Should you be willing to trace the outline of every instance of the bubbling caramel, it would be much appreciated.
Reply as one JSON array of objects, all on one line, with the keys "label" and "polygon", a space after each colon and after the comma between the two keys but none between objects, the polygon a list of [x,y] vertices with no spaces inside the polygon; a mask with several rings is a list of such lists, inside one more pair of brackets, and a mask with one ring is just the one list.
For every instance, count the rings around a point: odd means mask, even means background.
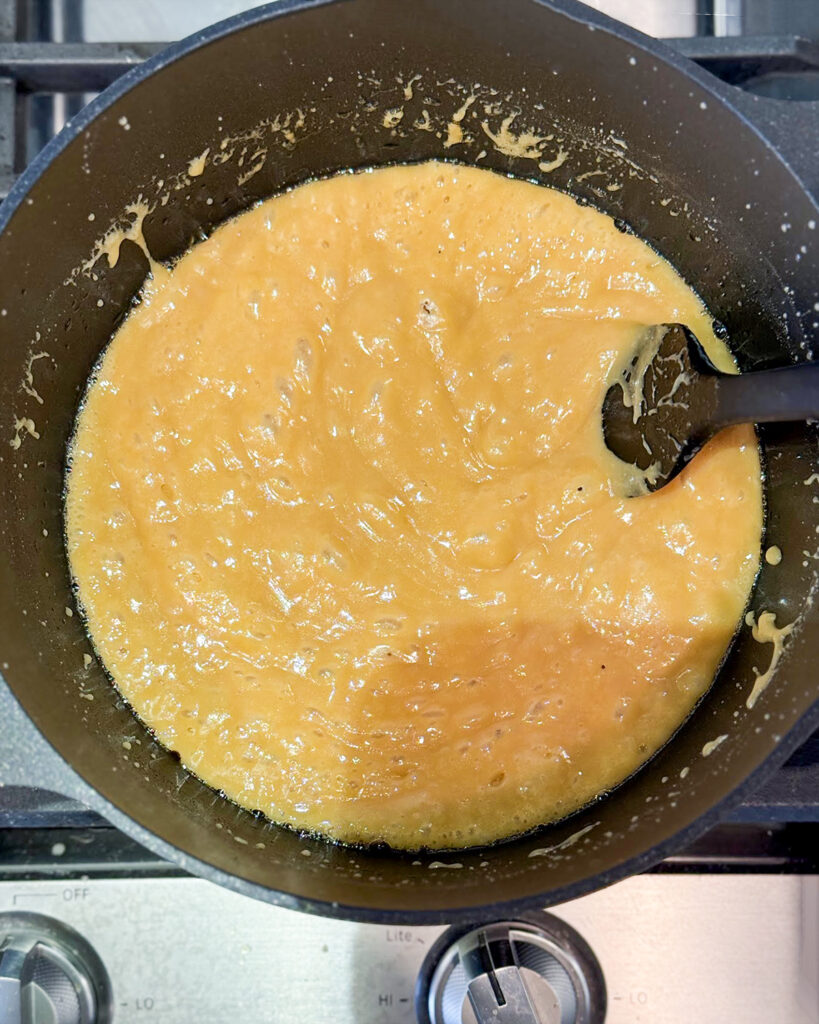
[{"label": "bubbling caramel", "polygon": [[698,297],[667,262],[604,215],[556,191],[474,168],[431,162],[335,176],[268,200],[219,228],[169,269],[159,268],[105,352],[79,414],[66,486],[67,547],[90,635],[114,683],[146,724],[203,780],[272,820],[348,842],[384,841],[402,849],[462,847],[494,841],[565,816],[620,783],[669,738],[710,684],[744,610],[759,563],[762,516],[760,463],[751,427],[720,433],[674,482],[655,493],[629,498],[636,482],[602,443],[601,402],[646,325],[675,321],[689,325],[723,369],[733,365]]}]

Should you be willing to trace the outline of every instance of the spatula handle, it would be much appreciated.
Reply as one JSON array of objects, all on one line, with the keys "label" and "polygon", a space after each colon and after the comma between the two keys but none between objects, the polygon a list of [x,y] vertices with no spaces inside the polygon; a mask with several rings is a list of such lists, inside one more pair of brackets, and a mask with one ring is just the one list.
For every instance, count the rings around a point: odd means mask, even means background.
[{"label": "spatula handle", "polygon": [[767,422],[819,420],[819,362],[810,362],[771,370],[750,372],[745,374],[720,376],[716,390],[716,406],[713,425],[720,427],[745,422]]}]

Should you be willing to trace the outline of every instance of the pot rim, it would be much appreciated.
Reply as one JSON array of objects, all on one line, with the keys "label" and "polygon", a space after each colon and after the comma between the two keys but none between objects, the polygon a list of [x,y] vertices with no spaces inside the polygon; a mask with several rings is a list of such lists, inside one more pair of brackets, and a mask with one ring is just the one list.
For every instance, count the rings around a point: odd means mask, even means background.
[{"label": "pot rim", "polygon": [[[47,734],[40,733],[69,772],[82,781],[83,801],[126,834],[154,853],[196,875],[265,902],[318,915],[381,924],[464,924],[483,917],[507,916],[572,900],[649,868],[677,850],[694,841],[758,788],[811,733],[819,729],[819,698],[778,743],[776,748],[726,797],[682,829],[614,867],[550,891],[509,900],[438,909],[397,910],[375,906],[363,907],[303,897],[257,883],[193,856],[164,839],[110,802],[55,750]],[[35,157],[13,185],[0,207],[0,232],[4,231],[30,190],[55,160],[89,125],[141,82],[196,50],[229,35],[273,19],[331,5],[341,0],[277,0],[222,20],[172,44],[125,73],[84,107]],[[604,31],[683,75],[750,129],[791,175],[796,186],[819,213],[819,206],[778,149],[731,100],[730,88],[670,47],[573,0],[537,0],[537,5],[594,30]],[[401,4],[402,0],[379,0],[383,3]]]}]

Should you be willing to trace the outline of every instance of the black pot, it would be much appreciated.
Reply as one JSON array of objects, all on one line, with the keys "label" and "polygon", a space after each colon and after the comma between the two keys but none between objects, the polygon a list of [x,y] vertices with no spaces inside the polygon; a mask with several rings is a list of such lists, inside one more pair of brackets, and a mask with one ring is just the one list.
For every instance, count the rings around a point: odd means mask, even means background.
[{"label": "black pot", "polygon": [[[763,566],[751,607],[776,611],[779,623],[798,622],[772,683],[752,711],[745,708],[755,666],[766,667],[771,653],[742,628],[710,692],[674,739],[639,773],[601,802],[540,834],[487,849],[427,857],[332,846],[258,820],[196,780],[137,722],[95,661],[85,670],[82,655],[90,649],[73,604],[63,542],[62,494],[66,445],[87,375],[146,276],[143,251],[126,241],[114,269],[100,259],[93,276],[76,272],[101,233],[137,198],[169,197],[145,219],[144,234],[155,258],[170,259],[224,218],[285,187],[344,168],[445,156],[530,178],[567,190],[622,220],[679,268],[725,327],[742,370],[807,359],[819,278],[819,211],[793,172],[728,99],[729,90],[665,48],[578,5],[517,0],[360,0],[332,3],[282,1],[215,26],[151,59],[103,93],[33,162],[0,210],[0,317],[4,442],[12,437],[13,417],[33,419],[39,439],[22,430],[20,448],[1,445],[0,659],[9,686],[43,734],[91,788],[90,804],[144,845],[196,873],[254,896],[311,911],[370,920],[456,920],[566,900],[650,866],[706,829],[819,725],[813,659],[819,657],[813,596],[817,531],[816,487],[802,483],[817,469],[817,438],[807,425],[760,430],[766,466],[767,536],[785,551],[780,567]],[[479,126],[482,119],[495,134],[504,116],[517,112],[511,130],[533,129],[543,140],[539,159],[503,155]],[[425,108],[439,130],[470,92],[482,95],[462,122],[473,141],[445,150],[441,136],[411,127]],[[167,186],[200,153],[225,154],[221,139],[243,135],[231,159]],[[395,106],[406,110],[400,125],[384,127],[384,111]],[[702,746],[724,734],[726,740],[707,758]],[[126,753],[123,736],[139,737]]]}]

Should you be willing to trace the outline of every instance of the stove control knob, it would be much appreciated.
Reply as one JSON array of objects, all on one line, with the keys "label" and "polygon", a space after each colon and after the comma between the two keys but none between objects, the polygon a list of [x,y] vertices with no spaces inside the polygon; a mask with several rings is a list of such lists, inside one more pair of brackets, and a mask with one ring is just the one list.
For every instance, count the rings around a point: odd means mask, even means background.
[{"label": "stove control knob", "polygon": [[606,991],[601,969],[589,946],[575,930],[555,916],[536,912],[511,921],[499,921],[476,927],[450,927],[431,948],[423,964],[416,988],[416,1011],[420,1024],[592,1024],[602,1024],[606,1011]]},{"label": "stove control knob", "polygon": [[110,984],[103,964],[91,946],[74,929],[54,919],[35,913],[0,913],[0,1023],[5,1024],[108,1024],[111,1019],[111,997]]}]

